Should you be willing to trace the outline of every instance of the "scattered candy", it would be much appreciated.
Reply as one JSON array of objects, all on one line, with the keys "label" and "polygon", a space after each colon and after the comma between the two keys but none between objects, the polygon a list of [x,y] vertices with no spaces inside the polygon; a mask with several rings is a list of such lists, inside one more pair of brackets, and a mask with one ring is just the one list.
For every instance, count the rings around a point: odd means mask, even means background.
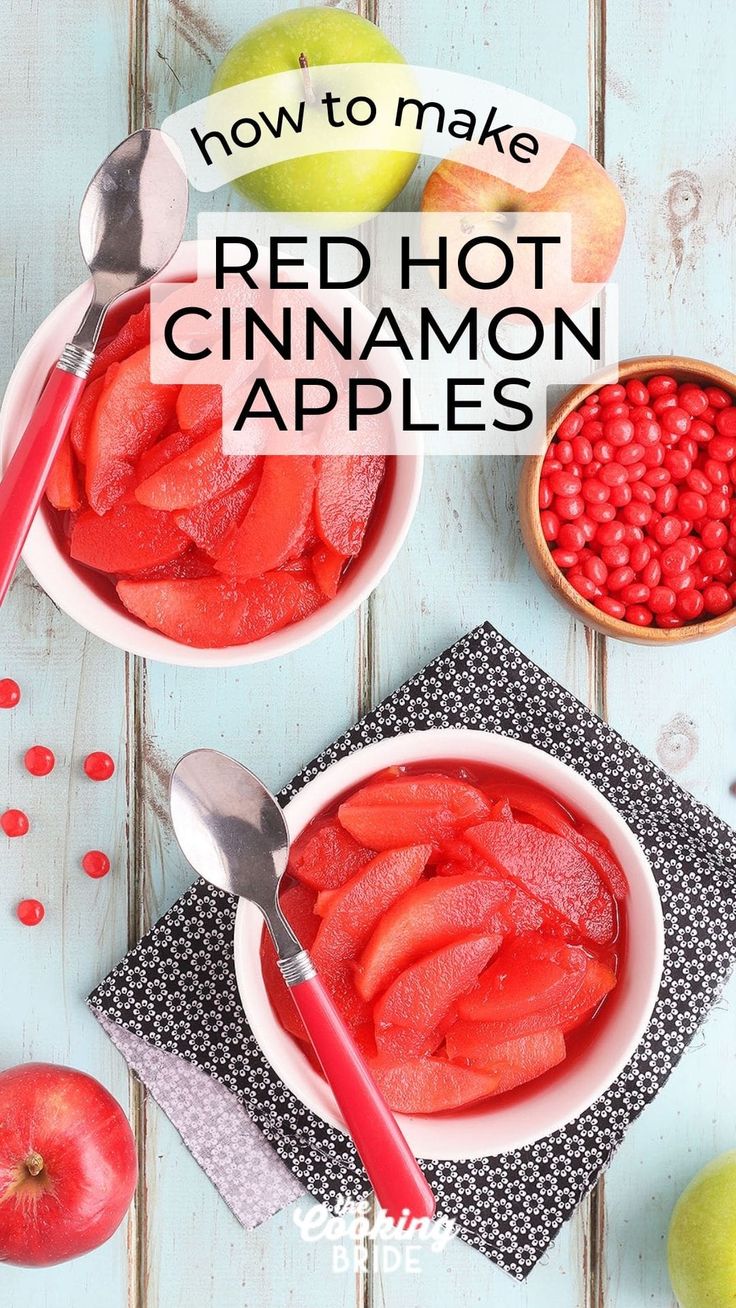
[{"label": "scattered candy", "polygon": [[55,756],[49,748],[39,745],[35,745],[27,750],[24,759],[25,767],[30,774],[39,777],[48,775],[53,769],[55,765]]},{"label": "scattered candy", "polygon": [[94,879],[98,879],[107,875],[110,869],[110,861],[108,857],[104,852],[97,850],[91,850],[84,855],[81,861],[83,869],[88,876]]},{"label": "scattered candy", "polygon": [[45,909],[43,904],[39,900],[33,899],[26,899],[19,902],[16,909],[16,914],[19,920],[23,925],[31,927],[39,924],[43,919],[45,915]]},{"label": "scattered candy", "polygon": [[608,615],[642,627],[674,628],[729,613],[736,604],[736,406],[734,398],[719,388],[691,383],[678,384],[674,377],[665,374],[600,388],[562,421],[545,457],[539,491],[540,522],[554,561],[577,593]]},{"label": "scattered candy", "polygon": [[0,826],[6,835],[10,838],[20,837],[26,835],[29,829],[29,821],[27,816],[22,810],[16,809],[7,809],[0,817]]},{"label": "scattered candy", "polygon": [[10,709],[14,707],[19,703],[21,696],[21,692],[17,682],[11,678],[4,678],[0,680],[0,708]]},{"label": "scattered candy", "polygon": [[91,780],[98,782],[105,781],[111,778],[115,770],[115,764],[112,758],[106,752],[96,751],[89,754],[84,761],[84,771]]}]

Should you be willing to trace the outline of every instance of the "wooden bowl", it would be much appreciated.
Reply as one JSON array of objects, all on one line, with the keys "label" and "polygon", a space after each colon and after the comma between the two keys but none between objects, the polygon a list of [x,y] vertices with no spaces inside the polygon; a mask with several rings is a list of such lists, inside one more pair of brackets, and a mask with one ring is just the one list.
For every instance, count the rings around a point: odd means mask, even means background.
[{"label": "wooden bowl", "polygon": [[[539,485],[543,460],[542,455],[528,457],[524,463],[519,486],[519,511],[523,537],[530,557],[536,569],[558,598],[580,619],[604,635],[647,645],[663,645],[693,641],[717,635],[736,626],[736,606],[725,614],[672,629],[652,627],[642,628],[605,614],[577,593],[554,562],[541,528],[539,504]],[[736,396],[736,374],[713,364],[678,356],[649,356],[621,361],[618,370],[618,380],[624,382],[665,372],[674,376],[678,382],[701,381],[718,386]],[[571,390],[550,417],[547,428],[547,445],[551,441],[561,421],[589,395],[605,383],[599,378]]]}]

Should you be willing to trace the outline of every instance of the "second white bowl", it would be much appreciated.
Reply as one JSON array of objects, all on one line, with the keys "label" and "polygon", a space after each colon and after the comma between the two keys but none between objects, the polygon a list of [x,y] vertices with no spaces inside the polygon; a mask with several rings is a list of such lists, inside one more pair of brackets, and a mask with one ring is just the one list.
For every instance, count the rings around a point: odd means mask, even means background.
[{"label": "second white bowl", "polygon": [[[400,764],[476,763],[513,771],[551,791],[596,826],[610,843],[628,879],[626,954],[615,996],[597,1020],[595,1037],[568,1067],[529,1090],[524,1096],[434,1116],[397,1115],[408,1142],[417,1156],[437,1161],[479,1158],[523,1147],[570,1123],[606,1091],[635,1051],[651,1015],[661,979],[664,939],[662,912],[656,884],[641,847],[619,814],[590,783],[559,761],[536,748],[499,735],[476,730],[434,729],[389,738],[367,746],[334,764],[306,785],[284,810],[292,840],[327,806],[384,767]],[[271,1066],[296,1097],[326,1122],[345,1132],[346,1128],[330,1090],[298,1045],[277,1021],[267,994],[260,965],[259,950],[263,921],[258,910],[243,900],[237,910],[235,933],[235,966],[240,995],[249,1024]]]}]

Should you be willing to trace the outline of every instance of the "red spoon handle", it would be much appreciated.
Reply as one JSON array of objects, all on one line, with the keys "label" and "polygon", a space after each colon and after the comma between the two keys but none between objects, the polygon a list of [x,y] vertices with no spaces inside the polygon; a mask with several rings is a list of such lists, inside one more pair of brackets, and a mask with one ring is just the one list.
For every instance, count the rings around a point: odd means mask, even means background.
[{"label": "red spoon handle", "polygon": [[86,383],[85,379],[63,369],[57,365],[52,372],[25,431],[8,465],[0,485],[0,604],[4,601],[21,552],[40,501],[57,452],[68,430],[75,410]]},{"label": "red spoon handle", "polygon": [[396,1221],[401,1218],[432,1218],[436,1209],[434,1196],[406,1141],[332,1000],[318,976],[314,976],[291,986],[291,993],[382,1208]]}]

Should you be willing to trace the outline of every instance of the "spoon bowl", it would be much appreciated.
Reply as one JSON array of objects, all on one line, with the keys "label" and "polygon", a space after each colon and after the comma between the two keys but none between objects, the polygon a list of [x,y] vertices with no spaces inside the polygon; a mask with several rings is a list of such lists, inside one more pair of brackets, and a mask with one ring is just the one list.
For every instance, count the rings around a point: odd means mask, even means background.
[{"label": "spoon bowl", "polygon": [[288,863],[289,836],[282,810],[276,800],[259,779],[243,765],[215,750],[201,749],[186,754],[176,766],[170,780],[170,807],[175,834],[183,853],[197,872],[219,889],[250,901],[260,908],[280,953],[298,951],[300,946],[284,919],[278,904],[279,883]]},{"label": "spoon bowl", "polygon": [[181,243],[188,209],[188,189],[187,178],[173,142],[157,129],[141,129],[125,139],[108,155],[89,183],[80,207],[79,230],[80,248],[94,281],[94,297],[73,342],[81,347],[94,350],[104,312],[118,297],[147,283],[169,263]]}]

